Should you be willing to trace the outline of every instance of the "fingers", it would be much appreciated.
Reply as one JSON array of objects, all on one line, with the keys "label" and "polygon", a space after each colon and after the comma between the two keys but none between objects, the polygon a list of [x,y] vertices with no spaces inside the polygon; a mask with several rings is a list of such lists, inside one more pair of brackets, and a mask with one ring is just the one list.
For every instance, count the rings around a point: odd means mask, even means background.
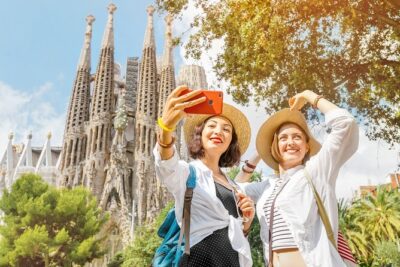
[{"label": "fingers", "polygon": [[206,100],[206,97],[203,97],[193,100],[181,103],[175,105],[175,109],[182,110],[186,108],[188,108],[194,106],[203,102]]},{"label": "fingers", "polygon": [[188,93],[181,95],[176,99],[178,103],[179,102],[184,102],[193,98],[198,95],[202,93],[202,91],[200,90],[193,90]]},{"label": "fingers", "polygon": [[179,97],[182,93],[183,92],[186,90],[190,90],[189,89],[186,85],[183,85],[179,86],[172,91],[170,95],[170,97]]}]

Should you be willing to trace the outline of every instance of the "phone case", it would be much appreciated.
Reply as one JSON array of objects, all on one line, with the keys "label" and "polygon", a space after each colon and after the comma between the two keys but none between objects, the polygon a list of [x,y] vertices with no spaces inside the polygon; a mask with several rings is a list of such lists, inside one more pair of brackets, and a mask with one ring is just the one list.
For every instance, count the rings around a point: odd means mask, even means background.
[{"label": "phone case", "polygon": [[[222,113],[223,101],[223,93],[222,91],[200,90],[203,92],[198,95],[190,99],[191,100],[199,98],[204,96],[206,97],[206,101],[192,107],[191,107],[184,109],[185,112],[191,114],[207,114],[218,115]],[[181,93],[184,94],[190,92],[190,90],[188,90]]]}]

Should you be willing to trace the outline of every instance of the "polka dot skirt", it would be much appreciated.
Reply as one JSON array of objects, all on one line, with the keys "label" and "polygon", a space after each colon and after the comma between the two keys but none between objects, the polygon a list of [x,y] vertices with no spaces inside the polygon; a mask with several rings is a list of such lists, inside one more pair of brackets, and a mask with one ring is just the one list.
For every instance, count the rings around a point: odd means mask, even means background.
[{"label": "polka dot skirt", "polygon": [[[239,260],[237,251],[233,249],[228,236],[228,227],[215,231],[190,249],[190,257],[184,254],[182,258],[179,267],[239,267]],[[222,202],[231,216],[238,217],[235,200],[233,196],[233,192],[225,187],[215,182],[216,188],[217,196]]]}]

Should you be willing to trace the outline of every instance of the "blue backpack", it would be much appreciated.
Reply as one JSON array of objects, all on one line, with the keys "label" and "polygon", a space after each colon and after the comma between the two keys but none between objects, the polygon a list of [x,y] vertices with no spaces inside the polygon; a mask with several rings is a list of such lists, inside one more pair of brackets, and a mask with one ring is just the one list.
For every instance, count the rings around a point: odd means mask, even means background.
[{"label": "blue backpack", "polygon": [[[159,236],[164,239],[161,245],[156,250],[152,263],[154,267],[174,267],[178,266],[183,253],[190,255],[190,249],[189,241],[190,231],[190,214],[191,202],[193,194],[193,190],[196,185],[196,174],[193,166],[189,165],[190,173],[186,183],[186,187],[182,219],[182,224],[183,232],[177,222],[175,215],[175,208],[172,208],[168,213],[164,221],[157,232]],[[181,240],[184,235],[185,240]]]}]

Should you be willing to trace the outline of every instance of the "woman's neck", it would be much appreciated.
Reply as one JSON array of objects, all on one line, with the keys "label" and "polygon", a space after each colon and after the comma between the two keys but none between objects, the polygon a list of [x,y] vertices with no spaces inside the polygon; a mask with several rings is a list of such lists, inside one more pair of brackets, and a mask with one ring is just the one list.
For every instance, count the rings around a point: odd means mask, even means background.
[{"label": "woman's neck", "polygon": [[213,173],[214,174],[220,174],[220,168],[218,162],[219,164],[219,157],[211,157],[211,156],[206,154],[201,160]]}]

